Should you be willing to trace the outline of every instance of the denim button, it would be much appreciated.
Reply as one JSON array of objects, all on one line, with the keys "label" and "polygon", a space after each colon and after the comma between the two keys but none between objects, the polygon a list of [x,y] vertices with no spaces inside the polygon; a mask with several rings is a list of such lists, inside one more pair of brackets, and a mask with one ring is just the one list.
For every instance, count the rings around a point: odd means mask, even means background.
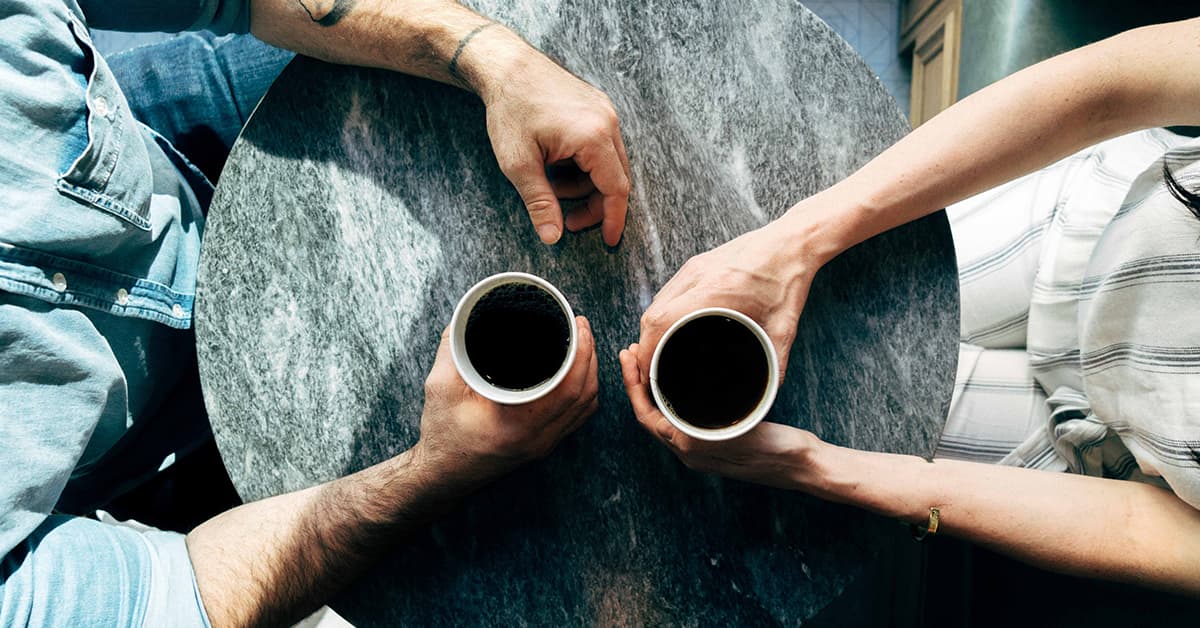
[{"label": "denim button", "polygon": [[63,273],[57,271],[52,277],[52,281],[54,289],[59,292],[62,292],[66,290],[67,284],[66,279]]},{"label": "denim button", "polygon": [[93,97],[93,108],[97,114],[103,117],[107,117],[110,111],[109,103],[106,97],[102,96]]},{"label": "denim button", "polygon": [[184,314],[183,308],[178,304],[174,304],[172,308],[172,314],[177,318],[182,318]]},{"label": "denim button", "polygon": [[123,288],[117,290],[116,297],[116,302],[121,305],[125,305],[128,303],[129,297],[127,290]]}]

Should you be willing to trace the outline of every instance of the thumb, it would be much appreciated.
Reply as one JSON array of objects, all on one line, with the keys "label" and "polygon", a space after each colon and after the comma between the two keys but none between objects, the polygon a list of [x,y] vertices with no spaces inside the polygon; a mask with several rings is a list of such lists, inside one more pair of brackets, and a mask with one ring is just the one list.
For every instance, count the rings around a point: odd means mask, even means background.
[{"label": "thumb", "polygon": [[552,245],[560,239],[563,229],[563,216],[557,197],[546,175],[544,163],[536,150],[525,150],[514,156],[512,163],[502,169],[517,190],[525,205],[533,225],[543,243]]}]

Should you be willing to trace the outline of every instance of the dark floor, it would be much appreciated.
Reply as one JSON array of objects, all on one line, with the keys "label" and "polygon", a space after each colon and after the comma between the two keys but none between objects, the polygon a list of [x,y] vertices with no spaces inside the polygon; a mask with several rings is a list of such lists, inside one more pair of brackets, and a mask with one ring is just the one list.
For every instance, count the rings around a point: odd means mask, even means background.
[{"label": "dark floor", "polygon": [[1189,627],[1200,625],[1200,600],[1143,589],[1132,585],[1110,583],[1058,575],[1024,565],[984,549],[953,539],[939,538],[932,541],[926,563],[925,601],[921,626],[1028,626],[1110,628],[1138,626]]}]

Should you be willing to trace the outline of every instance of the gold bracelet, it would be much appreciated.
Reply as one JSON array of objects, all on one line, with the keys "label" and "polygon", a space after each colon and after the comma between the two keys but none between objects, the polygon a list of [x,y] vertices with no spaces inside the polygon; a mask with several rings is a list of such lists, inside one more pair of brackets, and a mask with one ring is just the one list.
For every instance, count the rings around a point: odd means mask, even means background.
[{"label": "gold bracelet", "polygon": [[924,527],[914,524],[910,524],[911,533],[914,539],[919,542],[924,540],[929,536],[936,535],[938,530],[940,510],[934,506],[930,508],[928,523]]}]

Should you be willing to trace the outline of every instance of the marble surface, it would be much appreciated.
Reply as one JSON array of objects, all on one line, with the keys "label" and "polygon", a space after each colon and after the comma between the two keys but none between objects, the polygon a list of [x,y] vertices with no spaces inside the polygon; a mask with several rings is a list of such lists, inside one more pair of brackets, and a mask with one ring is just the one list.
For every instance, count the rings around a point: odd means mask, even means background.
[{"label": "marble surface", "polygon": [[[601,411],[553,454],[495,484],[385,559],[332,604],[351,621],[365,625],[795,625],[813,618],[836,625],[894,616],[903,584],[916,578],[904,527],[812,498],[691,473],[637,427],[620,384],[616,351],[637,338],[638,318],[657,290],[687,258],[765,223],[796,201],[837,181],[907,132],[905,118],[859,57],[818,18],[791,1],[625,3],[579,0],[539,3],[478,0],[473,7],[510,25],[571,70],[609,93],[621,117],[632,168],[633,192],[626,236],[617,249],[606,249],[597,231],[567,236],[554,248],[539,244],[517,196],[496,165],[485,134],[483,106],[470,94],[425,80],[297,58],[268,94],[233,150],[209,214],[198,296],[197,337],[205,399],[226,465],[243,498],[256,499],[337,478],[400,452],[417,441],[423,381],[455,302],[470,285],[490,273],[516,269],[545,276],[594,322],[600,357]],[[954,257],[946,218],[941,213],[863,243],[819,272],[799,328],[786,379],[769,420],[799,425],[834,443],[870,450],[931,454],[951,393],[957,353],[958,305]]]}]

